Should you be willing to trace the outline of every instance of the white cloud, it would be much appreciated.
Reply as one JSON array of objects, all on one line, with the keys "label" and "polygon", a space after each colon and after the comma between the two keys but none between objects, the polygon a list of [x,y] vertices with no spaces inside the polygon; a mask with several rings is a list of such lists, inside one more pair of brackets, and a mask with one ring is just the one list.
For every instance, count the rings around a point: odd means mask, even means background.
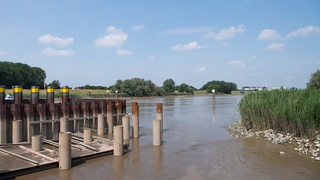
[{"label": "white cloud", "polygon": [[134,30],[138,31],[143,29],[144,27],[144,25],[135,25],[130,28],[133,30]]},{"label": "white cloud", "polygon": [[320,33],[320,27],[312,26],[305,26],[307,27],[303,27],[291,32],[287,34],[287,38],[295,37],[300,36],[306,36],[312,33]]},{"label": "white cloud", "polygon": [[51,48],[47,48],[43,50],[43,54],[45,54],[47,56],[70,56],[74,54],[74,51],[70,50],[58,50]]},{"label": "white cloud", "polygon": [[65,38],[55,37],[49,34],[45,34],[47,35],[43,35],[38,37],[38,41],[43,44],[51,44],[64,47],[65,46],[71,45],[73,43],[74,39],[72,38]]},{"label": "white cloud", "polygon": [[215,40],[222,40],[232,38],[237,34],[244,32],[246,29],[245,25],[240,25],[237,27],[231,26],[231,27],[224,29],[222,29],[218,32],[211,32],[206,35],[207,38],[213,38]]},{"label": "white cloud", "polygon": [[117,51],[116,49],[116,54],[120,56],[127,56],[132,54],[132,52],[128,50],[126,50],[118,49]]},{"label": "white cloud", "polygon": [[200,72],[204,72],[208,69],[205,67],[201,67],[197,70]]},{"label": "white cloud", "polygon": [[269,45],[265,48],[268,50],[274,50],[274,51],[283,49],[285,45],[284,43],[273,43]]},{"label": "white cloud", "polygon": [[173,47],[172,46],[172,50],[177,51],[186,51],[191,50],[204,48],[205,47],[200,45],[195,41],[185,44],[178,44]]},{"label": "white cloud", "polygon": [[247,66],[243,61],[239,60],[232,60],[228,62],[228,64],[236,67],[242,67],[242,68]]},{"label": "white cloud", "polygon": [[207,27],[187,27],[183,28],[179,28],[167,30],[161,33],[166,35],[177,34],[191,34],[202,33],[210,31],[213,28]]},{"label": "white cloud", "polygon": [[270,29],[263,29],[265,30],[261,31],[257,38],[259,40],[275,40],[280,39],[280,35],[279,34],[276,30]]},{"label": "white cloud", "polygon": [[97,46],[112,47],[118,47],[120,46],[127,40],[128,36],[127,34],[122,31],[122,29],[119,29],[113,26],[108,26],[106,30],[107,35],[104,36],[97,39],[96,39],[95,43]]}]

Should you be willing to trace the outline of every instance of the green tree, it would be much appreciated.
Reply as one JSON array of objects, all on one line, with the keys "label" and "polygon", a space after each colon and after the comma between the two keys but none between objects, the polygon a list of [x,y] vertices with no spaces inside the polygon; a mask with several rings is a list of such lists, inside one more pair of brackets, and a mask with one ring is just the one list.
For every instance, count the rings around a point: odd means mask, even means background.
[{"label": "green tree", "polygon": [[131,78],[133,79],[128,79],[123,81],[121,80],[117,80],[116,84],[112,87],[113,92],[115,92],[117,89],[119,93],[125,94],[128,96],[133,96],[138,97],[145,96],[149,96],[153,94],[156,94],[156,90],[157,90],[156,86],[153,82],[149,80],[145,81],[144,79],[138,78]]},{"label": "green tree", "polygon": [[163,83],[163,88],[166,93],[173,93],[175,90],[175,81],[174,83],[173,79],[170,78],[170,79],[165,80]]},{"label": "green tree", "polygon": [[235,83],[222,81],[210,81],[208,82],[204,85],[202,86],[201,90],[205,90],[209,93],[211,93],[213,88],[214,90],[215,88],[215,91],[220,93],[231,94],[232,89],[233,90],[235,90],[237,89],[237,85]]},{"label": "green tree", "polygon": [[318,70],[312,74],[310,79],[308,83],[307,84],[307,88],[312,89],[320,89],[320,70]]},{"label": "green tree", "polygon": [[61,89],[61,86],[59,80],[54,80],[47,86],[50,86],[55,89]]},{"label": "green tree", "polygon": [[39,86],[41,89],[43,86],[43,82],[45,81],[46,75],[45,71],[38,67],[30,67],[29,65],[21,63],[16,63],[4,61],[0,63],[0,83],[1,85],[5,85],[7,87],[11,87],[15,85],[20,85],[28,89],[32,86]]},{"label": "green tree", "polygon": [[187,85],[189,84],[183,83],[178,86],[176,86],[176,88],[178,91],[179,92],[183,93],[184,92],[193,94],[195,89],[194,87]]}]

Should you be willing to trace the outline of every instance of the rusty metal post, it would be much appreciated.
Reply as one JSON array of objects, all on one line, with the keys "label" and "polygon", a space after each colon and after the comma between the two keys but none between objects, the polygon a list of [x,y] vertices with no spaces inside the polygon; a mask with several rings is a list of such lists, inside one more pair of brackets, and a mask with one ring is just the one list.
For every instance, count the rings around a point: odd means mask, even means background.
[{"label": "rusty metal post", "polygon": [[113,131],[113,115],[112,102],[109,100],[108,99],[107,106],[107,117],[108,133],[110,135],[112,135]]},{"label": "rusty metal post", "polygon": [[120,118],[121,108],[121,103],[120,99],[116,99],[115,102],[116,116],[117,114],[116,119],[116,125],[122,125],[122,121],[121,123],[122,119]]},{"label": "rusty metal post", "polygon": [[70,111],[70,105],[67,103],[61,103],[60,108],[62,109],[60,109],[62,113],[62,116],[65,117],[69,117]]},{"label": "rusty metal post", "polygon": [[160,120],[161,122],[160,126],[161,128],[161,132],[163,132],[163,103],[156,103],[156,120]]},{"label": "rusty metal post", "polygon": [[7,120],[6,116],[7,106],[4,104],[0,104],[0,144],[6,144],[7,142]]},{"label": "rusty metal post", "polygon": [[23,95],[23,90],[22,86],[13,86],[13,90],[14,104],[20,104],[22,103]]},{"label": "rusty metal post", "polygon": [[37,86],[32,86],[31,89],[31,104],[38,104],[39,98],[39,87]]},{"label": "rusty metal post", "polygon": [[62,103],[68,103],[69,101],[69,87],[65,86],[66,87],[62,87],[61,91],[62,97]]},{"label": "rusty metal post", "polygon": [[10,111],[12,115],[14,121],[15,120],[21,120],[21,110],[20,112],[21,108],[21,105],[19,104],[10,104]]},{"label": "rusty metal post", "polygon": [[34,125],[32,125],[31,126],[30,121],[34,121],[34,116],[35,112],[34,105],[32,104],[24,104],[24,111],[26,115],[27,119],[26,125],[27,127],[26,126],[27,134],[27,142],[31,142],[32,139],[31,139],[34,134]]},{"label": "rusty metal post", "polygon": [[54,140],[58,140],[59,130],[59,126],[57,122],[54,120],[57,120],[59,116],[59,113],[60,103],[50,103],[49,105],[49,109],[51,116],[51,121],[52,119],[51,125],[52,139]]},{"label": "rusty metal post", "polygon": [[47,124],[41,122],[46,120],[46,104],[37,104],[37,112],[39,113],[40,123],[40,135],[43,135],[44,138],[47,138]]},{"label": "rusty metal post", "polygon": [[78,102],[72,102],[71,104],[71,108],[73,112],[73,119],[74,117],[73,126],[73,132],[79,132],[79,123],[77,119],[75,118],[79,118],[79,112],[80,106]]},{"label": "rusty metal post", "polygon": [[106,114],[106,101],[104,100],[100,100],[98,104],[99,104],[100,111],[102,114]]},{"label": "rusty metal post", "polygon": [[0,85],[0,105],[3,104],[5,104],[5,95],[6,97],[5,90],[5,86],[4,85]]},{"label": "rusty metal post", "polygon": [[92,122],[92,128],[96,128],[97,126],[97,121],[98,109],[98,105],[96,101],[92,100],[90,103],[90,106],[93,117]]},{"label": "rusty metal post", "polygon": [[53,88],[49,86],[48,88],[47,86],[47,92],[46,90],[47,94],[47,103],[54,103],[54,98],[55,100],[54,93],[54,88]]},{"label": "rusty metal post", "polygon": [[215,111],[216,98],[215,95],[215,89],[212,89],[212,99],[213,111]]},{"label": "rusty metal post", "polygon": [[160,122],[160,133],[161,131],[160,136],[160,140],[162,143],[163,136],[162,132],[163,134],[163,103],[156,103],[156,119],[154,120],[159,120]]},{"label": "rusty metal post", "polygon": [[83,124],[83,128],[89,128],[90,126],[90,120],[86,118],[89,116],[90,111],[90,107],[88,102],[84,101],[82,101],[81,104],[81,108],[83,112],[83,118],[84,116]]},{"label": "rusty metal post", "polygon": [[137,102],[132,102],[132,120],[133,134],[133,138],[139,138],[139,106]]}]

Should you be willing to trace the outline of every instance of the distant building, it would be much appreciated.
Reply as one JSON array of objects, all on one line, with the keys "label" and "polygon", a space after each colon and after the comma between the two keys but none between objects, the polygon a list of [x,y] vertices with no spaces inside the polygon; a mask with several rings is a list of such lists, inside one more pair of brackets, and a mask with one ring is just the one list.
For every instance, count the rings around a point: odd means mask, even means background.
[{"label": "distant building", "polygon": [[262,86],[264,87],[252,86],[244,86],[241,91],[241,93],[244,93],[246,91],[258,91],[267,90],[267,87]]}]

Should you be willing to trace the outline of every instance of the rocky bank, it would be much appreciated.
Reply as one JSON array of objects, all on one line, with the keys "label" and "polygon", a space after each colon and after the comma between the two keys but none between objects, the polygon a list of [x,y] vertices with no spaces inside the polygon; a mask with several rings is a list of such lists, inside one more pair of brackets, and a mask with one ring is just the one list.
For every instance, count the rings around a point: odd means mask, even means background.
[{"label": "rocky bank", "polygon": [[[293,148],[300,153],[311,156],[311,158],[315,160],[320,161],[320,132],[315,133],[315,138],[311,139],[307,139],[298,137],[296,137],[292,134],[288,133],[287,134],[283,134],[272,129],[268,129],[264,131],[257,131],[247,130],[241,123],[241,121],[236,121],[231,125],[227,128],[230,134],[235,137],[238,138],[263,137],[266,140],[276,144],[291,143],[295,145],[297,147]],[[280,152],[280,154],[286,153],[284,152]]]}]

